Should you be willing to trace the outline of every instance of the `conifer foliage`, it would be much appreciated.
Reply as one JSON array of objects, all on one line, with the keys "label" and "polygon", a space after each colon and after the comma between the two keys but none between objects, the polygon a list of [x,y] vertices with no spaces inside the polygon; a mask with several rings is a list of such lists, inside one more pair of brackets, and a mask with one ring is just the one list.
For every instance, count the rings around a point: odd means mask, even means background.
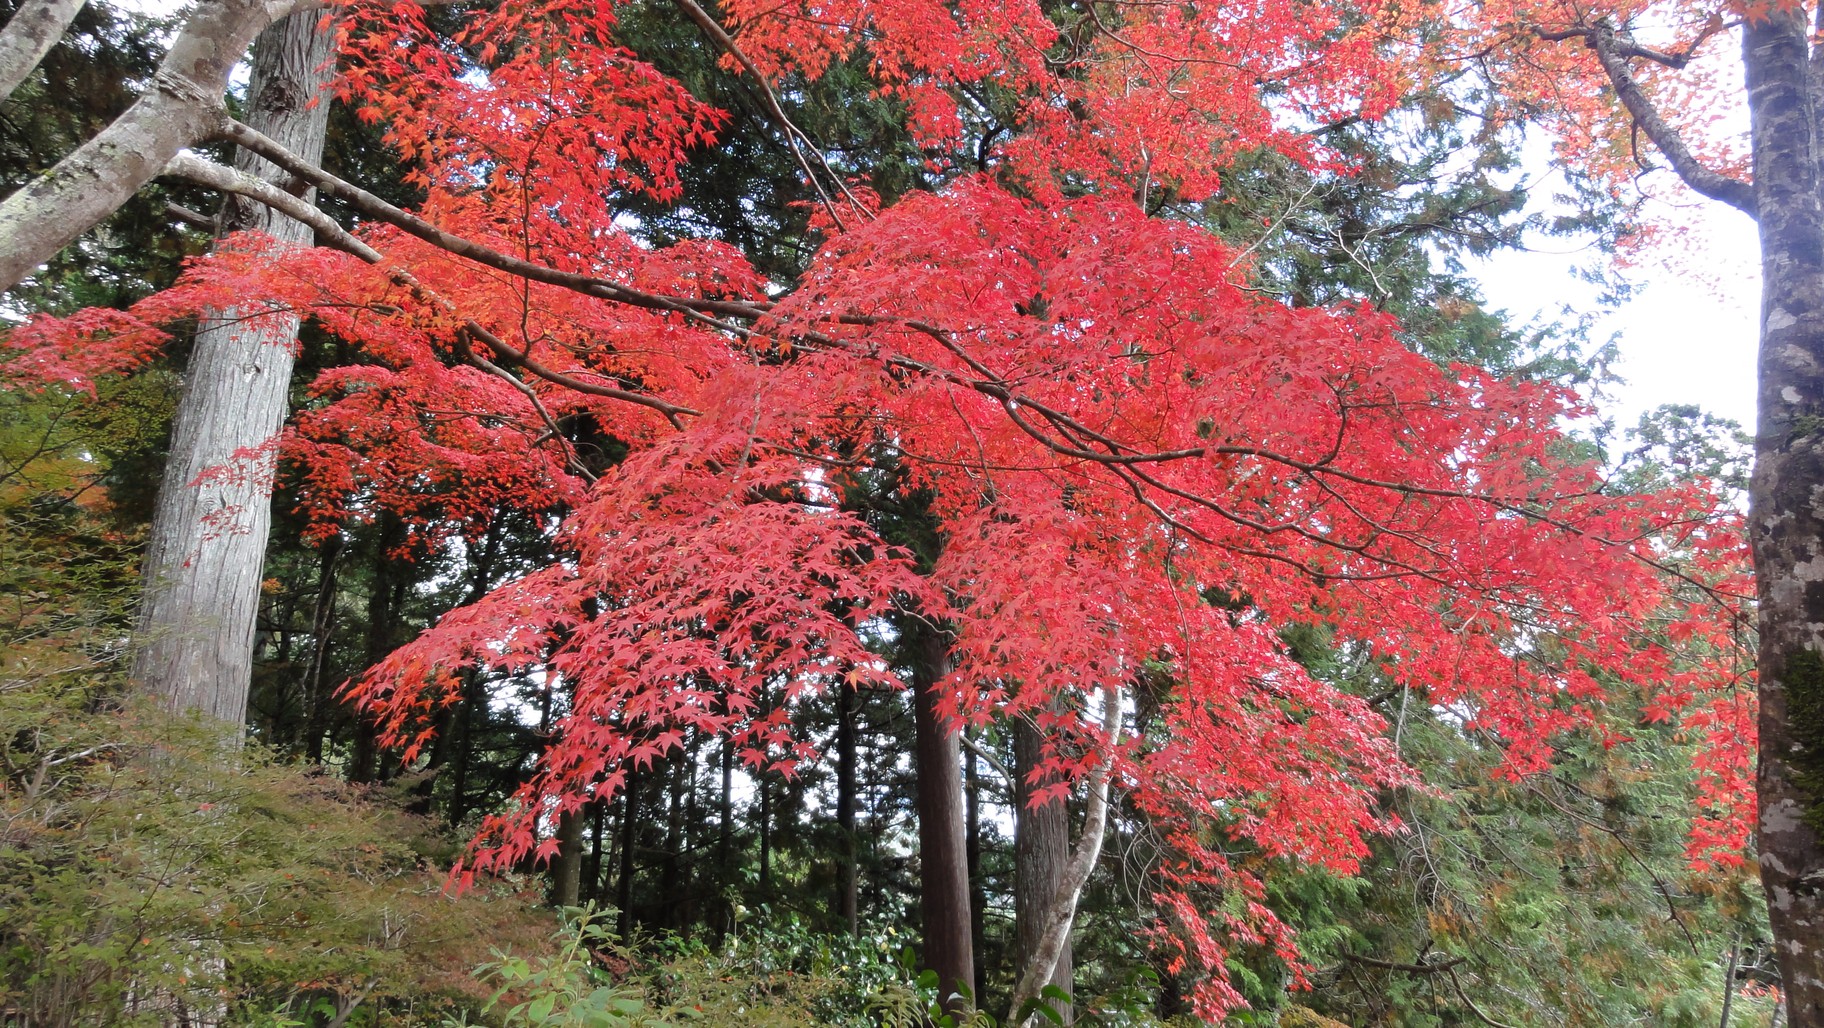
[{"label": "conifer foliage", "polygon": [[[272,203],[314,226],[320,248],[277,256],[257,246],[221,246],[169,290],[124,313],[40,319],[12,334],[13,370],[68,384],[145,359],[169,322],[229,300],[248,317],[306,315],[360,354],[322,376],[282,443],[321,536],[352,520],[394,516],[431,545],[479,540],[504,510],[544,517],[556,558],[445,617],[356,682],[352,693],[412,762],[479,667],[542,678],[565,701],[517,804],[486,822],[464,876],[558,853],[554,826],[701,736],[731,737],[750,766],[788,772],[817,754],[791,730],[795,706],[843,687],[902,688],[881,647],[896,619],[919,618],[951,641],[937,707],[957,731],[1018,715],[1045,731],[1034,802],[1085,794],[1091,814],[1116,789],[1164,842],[1149,937],[1211,1018],[1242,1002],[1224,968],[1233,946],[1264,946],[1302,974],[1294,933],[1264,901],[1276,861],[1349,873],[1396,821],[1376,800],[1412,780],[1373,708],[1291,658],[1279,633],[1290,624],[1326,624],[1338,645],[1505,746],[1507,775],[1545,768],[1560,733],[1593,725],[1611,688],[1648,694],[1653,714],[1713,735],[1695,861],[1739,863],[1748,829],[1751,692],[1715,654],[1734,646],[1744,584],[1737,525],[1701,482],[1638,495],[1615,489],[1560,431],[1583,407],[1569,391],[1427,360],[1367,304],[1296,309],[1248,288],[1249,257],[1193,224],[1149,215],[1159,197],[1203,198],[1239,153],[1269,147],[1310,168],[1347,170],[1309,126],[1383,114],[1405,81],[1376,4],[1128,5],[1052,10],[1028,1],[674,4],[731,73],[746,77],[816,196],[816,254],[799,282],[769,281],[736,249],[710,236],[656,245],[625,212],[632,197],[690,207],[681,171],[729,120],[622,43],[619,6],[563,0],[505,0],[440,33],[413,2],[342,9],[343,96],[385,132],[425,199],[409,212],[301,160],[232,119],[220,131],[357,215],[352,232],[290,198],[180,156],[170,170]],[[779,98],[843,64],[859,62],[931,156],[924,189],[889,204],[786,115]],[[933,548],[890,537],[856,498],[886,474],[934,520]],[[953,157],[964,138],[980,153],[973,170]]]}]

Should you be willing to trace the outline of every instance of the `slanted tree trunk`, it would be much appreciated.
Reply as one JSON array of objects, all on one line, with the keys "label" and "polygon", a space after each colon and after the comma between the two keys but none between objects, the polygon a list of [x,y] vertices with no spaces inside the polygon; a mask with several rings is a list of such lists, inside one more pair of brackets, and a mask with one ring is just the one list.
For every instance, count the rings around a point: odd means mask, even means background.
[{"label": "slanted tree trunk", "polygon": [[24,0],[0,31],[0,100],[8,98],[29,76],[55,46],[85,4],[85,0]]},{"label": "slanted tree trunk", "polygon": [[[264,554],[270,528],[272,452],[267,451],[285,418],[298,323],[296,317],[230,309],[204,319],[198,330],[175,423],[170,455],[157,501],[144,569],[144,594],[131,676],[173,711],[196,711],[238,726],[245,718]],[[314,14],[302,14],[277,25],[256,41],[249,93],[248,122],[314,162],[320,159],[326,131],[327,103],[315,102],[325,84],[334,39]],[[222,229],[261,231],[281,244],[310,244],[311,230],[266,208],[231,196],[223,209]],[[271,182],[284,181],[279,170],[243,152],[236,166]],[[0,253],[14,253],[5,238],[19,226],[0,208]],[[16,199],[63,188],[42,179],[6,202],[9,209]],[[66,211],[63,222],[90,224],[105,212],[94,217]],[[198,20],[215,8],[236,8],[239,0],[201,5]],[[108,146],[153,145],[152,140],[113,140]],[[132,110],[98,137],[100,141],[134,115]],[[234,473],[199,480],[218,468]],[[111,150],[108,161],[129,160]],[[179,145],[201,138],[192,132]],[[148,97],[165,96],[158,85]],[[258,453],[252,461],[235,454]]]},{"label": "slanted tree trunk", "polygon": [[1809,59],[1809,34],[1803,10],[1794,7],[1747,19],[1743,39],[1763,273],[1756,464],[1751,486],[1751,534],[1758,585],[1760,737],[1758,853],[1791,1024],[1796,1028],[1824,1026],[1824,785],[1824,636],[1824,508],[1816,498],[1824,483],[1824,211],[1820,210],[1817,123],[1819,84]]},{"label": "slanted tree trunk", "polygon": [[[0,202],[0,290],[12,288],[83,233],[99,223],[156,176],[179,151],[209,138],[221,124],[229,76],[257,34],[298,6],[286,0],[213,0],[196,5],[142,96],[104,130],[32,182]],[[318,15],[306,12],[301,18],[306,29],[314,28]],[[258,93],[250,93],[258,109]]]},{"label": "slanted tree trunk", "polygon": [[900,619],[901,642],[911,671],[915,728],[916,804],[919,826],[920,902],[923,925],[923,966],[937,973],[946,1011],[961,1016],[972,1004],[961,997],[974,994],[974,971],[960,734],[938,716],[935,686],[950,670],[948,635],[915,615]]},{"label": "slanted tree trunk", "polygon": [[1070,937],[1082,892],[1099,859],[1107,825],[1111,774],[1110,763],[1121,732],[1122,689],[1105,685],[1102,691],[1103,728],[1100,743],[1101,757],[1096,769],[1089,775],[1083,827],[1076,846],[1071,850],[1055,882],[1055,888],[1046,904],[1029,919],[1035,923],[1036,936],[1029,960],[1016,970],[1016,980],[1007,1025],[1038,1024],[1040,1017],[1020,1018],[1020,1013],[1030,1001],[1038,999],[1047,982],[1051,981],[1070,947]]},{"label": "slanted tree trunk", "polygon": [[[1070,831],[1068,805],[1062,798],[1035,808],[1029,804],[1033,791],[1028,776],[1042,759],[1043,739],[1037,728],[1023,717],[1013,722],[1015,823],[1014,864],[1015,943],[1013,965],[1016,980],[1038,960],[1044,937],[1044,919],[1064,877],[1069,858]],[[1073,965],[1071,945],[1067,934],[1051,974],[1040,986],[1053,985],[1069,994],[1073,994]],[[1046,1000],[1067,1025],[1073,1021],[1070,1003]]]}]

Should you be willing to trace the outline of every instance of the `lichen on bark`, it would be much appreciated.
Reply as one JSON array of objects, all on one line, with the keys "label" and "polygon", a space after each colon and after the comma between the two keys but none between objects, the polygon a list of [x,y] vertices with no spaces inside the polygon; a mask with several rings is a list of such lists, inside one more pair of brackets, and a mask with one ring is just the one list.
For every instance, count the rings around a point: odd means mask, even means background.
[{"label": "lichen on bark", "polygon": [[1802,818],[1815,831],[1824,832],[1824,658],[1810,648],[1794,652],[1787,658],[1782,679],[1787,695],[1791,745],[1786,758],[1793,771],[1795,783],[1806,799]]}]

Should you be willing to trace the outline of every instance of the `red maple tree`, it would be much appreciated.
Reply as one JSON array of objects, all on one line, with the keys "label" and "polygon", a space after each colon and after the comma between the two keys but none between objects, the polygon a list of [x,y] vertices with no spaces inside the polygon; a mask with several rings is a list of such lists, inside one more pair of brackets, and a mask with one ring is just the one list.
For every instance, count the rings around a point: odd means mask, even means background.
[{"label": "red maple tree", "polygon": [[[1560,388],[1431,363],[1367,306],[1297,310],[1248,289],[1246,259],[1202,228],[1146,214],[1152,191],[1207,196],[1234,155],[1261,146],[1347,173],[1299,124],[1383,113],[1407,74],[1381,48],[1387,13],[1375,5],[1136,5],[1061,27],[1035,2],[727,3],[727,28],[691,0],[676,4],[756,84],[822,200],[822,252],[788,293],[714,240],[655,247],[616,214],[626,191],[679,200],[681,167],[725,119],[618,42],[614,7],[570,0],[508,0],[441,39],[412,3],[348,9],[342,19],[346,95],[387,130],[428,199],[404,212],[235,126],[227,134],[360,214],[354,234],[317,217],[320,249],[282,255],[250,242],[196,263],[180,285],[126,313],[37,321],[13,335],[43,377],[70,383],[152,352],[163,324],[210,305],[303,312],[362,351],[364,362],[325,373],[285,440],[319,530],[390,509],[427,536],[475,534],[502,508],[565,512],[554,528],[560,560],[452,613],[357,682],[354,693],[411,761],[469,665],[549,676],[572,700],[515,808],[488,822],[463,875],[554,851],[548,818],[615,794],[628,772],[678,749],[689,731],[736,738],[752,764],[786,769],[814,755],[790,732],[792,701],[838,684],[901,688],[875,642],[889,616],[924,618],[953,637],[940,708],[957,726],[1030,715],[1051,735],[1039,795],[1119,789],[1165,839],[1154,942],[1199,983],[1197,1009],[1210,1017],[1241,1002],[1222,971],[1228,946],[1266,944],[1300,967],[1291,932],[1263,902],[1262,868],[1281,858],[1348,873],[1388,822],[1375,796],[1412,782],[1371,707],[1289,658],[1277,630],[1316,621],[1398,683],[1504,743],[1515,775],[1545,767],[1557,734],[1585,727],[1617,684],[1648,691],[1657,713],[1712,736],[1694,858],[1737,862],[1747,833],[1752,694],[1716,655],[1730,649],[1744,585],[1737,523],[1700,483],[1652,495],[1617,495],[1560,430],[1582,401]],[[1018,123],[981,175],[932,159],[934,188],[887,207],[827,166],[772,91],[859,59],[936,154],[971,131],[958,88],[986,84],[1017,99]],[[922,563],[844,499],[885,468],[926,497],[942,552]],[[564,428],[586,418],[628,447],[606,472],[578,457]],[[1238,842],[1268,859],[1241,864],[1224,855]]]}]

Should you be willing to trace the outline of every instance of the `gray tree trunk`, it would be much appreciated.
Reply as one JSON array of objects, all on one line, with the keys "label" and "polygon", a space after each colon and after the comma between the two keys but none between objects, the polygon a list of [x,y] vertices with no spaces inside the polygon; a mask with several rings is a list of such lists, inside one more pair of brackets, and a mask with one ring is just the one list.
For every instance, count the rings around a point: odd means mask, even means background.
[{"label": "gray tree trunk", "polygon": [[[195,710],[236,725],[245,718],[264,553],[270,529],[270,451],[250,467],[234,455],[270,445],[285,418],[298,324],[296,317],[229,308],[203,320],[197,333],[148,545],[140,626],[131,676],[174,711]],[[294,15],[261,35],[254,47],[248,121],[314,163],[320,159],[326,131],[328,101],[312,103],[327,83],[333,36],[320,28],[316,13]],[[224,230],[257,230],[281,245],[311,243],[309,228],[239,197],[229,197],[222,215]],[[239,168],[269,181],[284,181],[278,169],[244,152],[236,158]],[[199,481],[199,476],[223,467],[249,472]]]},{"label": "gray tree trunk", "polygon": [[[1065,876],[1070,854],[1069,806],[1062,798],[1034,809],[1028,804],[1033,790],[1026,777],[1042,758],[1043,739],[1035,726],[1022,717],[1013,723],[1015,820],[1014,865],[1015,944],[1013,965],[1016,981],[1039,959],[1045,932],[1045,918]],[[1067,935],[1047,984],[1057,987],[1068,995],[1073,993],[1073,966],[1071,946]],[[1074,1019],[1070,1003],[1045,1000],[1067,1025]]]},{"label": "gray tree trunk", "polygon": [[1824,486],[1824,211],[1820,207],[1816,104],[1820,93],[1810,63],[1808,28],[1803,11],[1795,8],[1748,20],[1742,41],[1752,129],[1754,186],[1759,216],[1763,285],[1756,463],[1751,489],[1751,537],[1758,583],[1760,740],[1758,853],[1791,1024],[1797,1028],[1824,1026],[1824,778],[1824,508],[1818,497]]},{"label": "gray tree trunk", "polygon": [[177,152],[208,138],[220,127],[229,76],[257,34],[293,9],[293,0],[206,0],[200,3],[173,43],[144,94],[104,130],[57,164],[54,168],[0,202],[0,291],[12,288],[84,232],[98,224],[159,173]]},{"label": "gray tree trunk", "polygon": [[6,99],[22,84],[56,44],[85,4],[85,0],[27,0],[16,11],[0,32],[0,99]]}]

